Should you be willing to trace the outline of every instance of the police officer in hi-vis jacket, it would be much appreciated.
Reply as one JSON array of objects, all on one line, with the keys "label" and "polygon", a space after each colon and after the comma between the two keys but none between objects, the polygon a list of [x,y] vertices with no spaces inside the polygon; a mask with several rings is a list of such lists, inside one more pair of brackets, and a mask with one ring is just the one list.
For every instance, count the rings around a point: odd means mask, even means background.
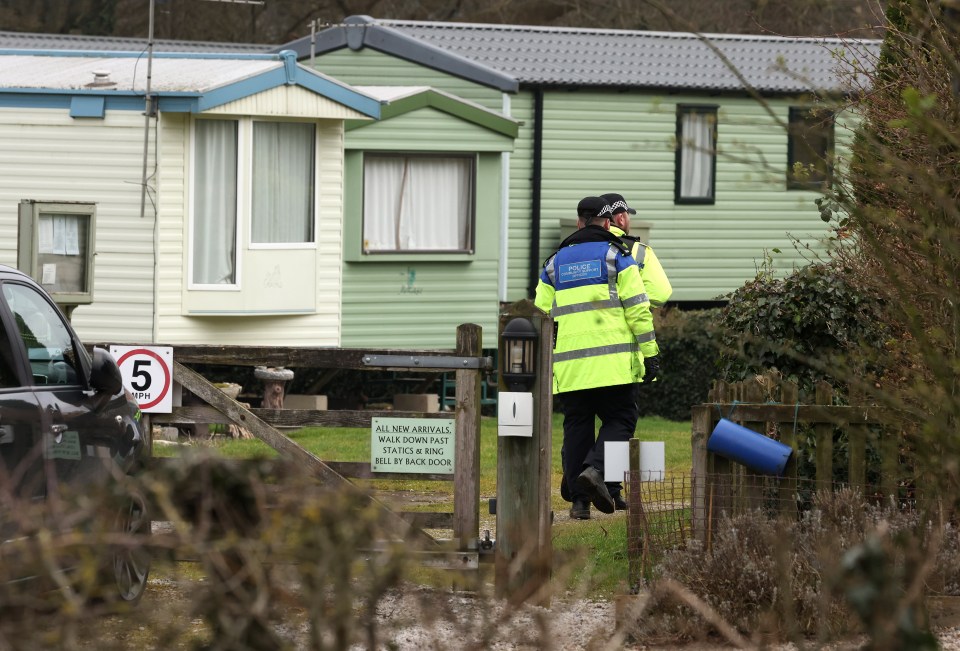
[{"label": "police officer in hi-vis jacket", "polygon": [[[652,247],[630,234],[630,216],[636,214],[636,210],[630,207],[622,195],[615,193],[599,195],[610,205],[612,210],[610,232],[616,235],[630,247],[631,253],[638,265],[646,293],[649,299],[651,308],[661,308],[669,299],[672,294],[672,287],[662,266]],[[607,483],[608,489],[614,499],[617,510],[626,509],[627,505],[621,496],[622,486],[620,482]],[[647,372],[643,383],[653,382],[660,374],[659,358],[652,362],[646,361]]]},{"label": "police officer in hi-vis jacket", "polygon": [[[638,266],[627,245],[610,231],[611,206],[601,197],[586,197],[578,203],[577,213],[586,225],[562,242],[558,251],[545,262],[536,290],[535,305],[552,316],[556,323],[556,341],[553,353],[553,392],[559,396],[564,413],[563,470],[572,503],[571,518],[583,519],[590,518],[590,502],[602,512],[613,513],[616,505],[603,480],[604,444],[608,441],[628,441],[633,435],[638,417],[635,386],[645,375],[644,361],[659,355],[650,307]],[[598,416],[601,422],[599,433],[595,432],[594,421]]]}]

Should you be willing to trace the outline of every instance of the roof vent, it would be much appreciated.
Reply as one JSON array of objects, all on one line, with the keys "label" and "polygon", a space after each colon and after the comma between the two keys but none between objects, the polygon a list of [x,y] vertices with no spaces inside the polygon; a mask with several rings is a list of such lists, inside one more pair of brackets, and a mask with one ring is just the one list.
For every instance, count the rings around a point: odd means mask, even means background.
[{"label": "roof vent", "polygon": [[110,72],[103,70],[95,70],[93,73],[94,78],[93,82],[86,85],[86,87],[104,87],[117,85],[116,83],[110,79]]}]

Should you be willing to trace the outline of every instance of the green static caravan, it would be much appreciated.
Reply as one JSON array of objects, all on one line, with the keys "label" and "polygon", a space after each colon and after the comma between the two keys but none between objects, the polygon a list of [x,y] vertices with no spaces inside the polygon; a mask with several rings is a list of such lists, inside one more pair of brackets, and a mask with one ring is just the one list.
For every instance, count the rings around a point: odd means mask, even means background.
[{"label": "green static caravan", "polygon": [[[423,84],[470,99],[520,122],[512,153],[504,157],[504,230],[500,235],[499,298],[510,302],[531,296],[540,265],[574,223],[576,203],[584,196],[615,192],[625,195],[673,283],[672,303],[695,304],[714,301],[755,276],[766,255],[771,255],[776,272],[786,273],[822,250],[827,231],[813,203],[830,180],[833,155],[844,153],[854,115],[837,111],[836,101],[855,91],[863,77],[842,78],[836,71],[845,58],[869,67],[880,42],[742,35],[719,35],[392,20],[355,16],[316,35],[313,66],[350,84]],[[310,43],[307,37],[280,47],[296,51],[301,61],[309,64]]]},{"label": "green static caravan", "polygon": [[384,87],[358,86],[357,90],[384,102],[379,122],[350,121],[346,123],[342,301],[343,347],[454,348],[457,325],[474,322],[484,328],[486,347],[495,347],[499,308],[498,293],[498,266],[503,203],[501,192],[504,156],[513,149],[518,123],[480,105],[428,87]]},{"label": "green static caravan", "polygon": [[[154,53],[148,105],[147,63],[142,52],[42,50],[0,50],[0,263],[16,265],[24,259],[18,245],[35,247],[37,281],[52,289],[75,268],[89,269],[91,297],[73,311],[73,323],[83,340],[139,343],[340,346],[345,121],[375,120],[382,102],[303,66],[290,54],[201,53]],[[37,216],[37,236],[18,238],[18,209],[28,205]],[[89,267],[74,264],[76,258],[87,251],[95,257]]]}]

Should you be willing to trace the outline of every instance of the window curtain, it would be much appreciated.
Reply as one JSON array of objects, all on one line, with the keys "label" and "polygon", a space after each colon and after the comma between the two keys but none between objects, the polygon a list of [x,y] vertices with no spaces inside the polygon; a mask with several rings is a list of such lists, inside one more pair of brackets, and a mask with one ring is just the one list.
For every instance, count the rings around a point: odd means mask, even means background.
[{"label": "window curtain", "polygon": [[364,167],[364,249],[370,251],[389,251],[466,250],[471,247],[472,233],[473,160],[465,157],[428,157],[366,156]]},{"label": "window curtain", "polygon": [[252,211],[252,243],[305,243],[314,241],[314,177],[315,125],[306,123],[254,122],[253,129]]},{"label": "window curtain", "polygon": [[682,115],[682,127],[681,158],[682,164],[680,184],[680,196],[684,198],[712,198],[713,157],[715,156],[713,138],[713,113],[687,112]]},{"label": "window curtain", "polygon": [[196,127],[194,190],[193,232],[192,244],[193,282],[199,284],[236,284],[237,182],[237,122],[226,120],[197,120]]}]

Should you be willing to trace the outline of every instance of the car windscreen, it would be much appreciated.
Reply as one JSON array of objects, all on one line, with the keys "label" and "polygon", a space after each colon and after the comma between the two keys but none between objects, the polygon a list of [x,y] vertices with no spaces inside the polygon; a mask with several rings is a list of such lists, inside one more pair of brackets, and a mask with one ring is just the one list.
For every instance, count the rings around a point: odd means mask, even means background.
[{"label": "car windscreen", "polygon": [[16,387],[20,385],[14,365],[14,350],[11,339],[2,318],[0,318],[0,389]]},{"label": "car windscreen", "polygon": [[2,284],[2,293],[15,319],[18,332],[28,355],[35,385],[76,385],[81,383],[82,373],[71,334],[59,312],[33,287],[16,283],[7,282]]}]

